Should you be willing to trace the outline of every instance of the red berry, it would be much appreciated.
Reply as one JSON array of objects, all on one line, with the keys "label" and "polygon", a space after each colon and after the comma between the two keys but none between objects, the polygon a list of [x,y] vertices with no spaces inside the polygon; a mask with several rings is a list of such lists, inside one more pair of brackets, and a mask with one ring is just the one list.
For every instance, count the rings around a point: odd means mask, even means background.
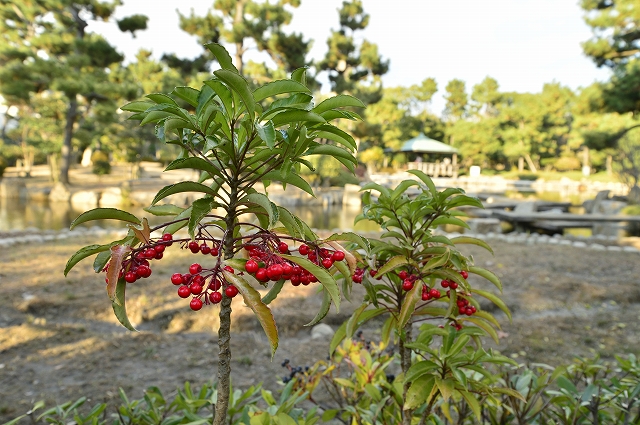
[{"label": "red berry", "polygon": [[196,298],[195,298],[191,300],[190,304],[190,308],[195,311],[197,311],[201,309],[203,305],[203,303],[200,299]]},{"label": "red berry", "polygon": [[211,248],[207,245],[204,242],[201,246],[200,244],[200,251],[203,255],[207,255],[210,254],[211,250]]},{"label": "red berry", "polygon": [[441,282],[441,286],[444,288],[448,288],[450,286],[450,282],[447,280],[442,280]]},{"label": "red berry", "polygon": [[156,254],[156,252],[154,248],[149,248],[144,251],[145,252],[145,256],[147,259],[151,259],[155,258]]},{"label": "red berry", "polygon": [[136,274],[141,277],[144,278],[148,278],[152,273],[152,269],[151,271],[150,267],[144,265],[140,265],[142,266],[139,266],[137,271]]},{"label": "red berry", "polygon": [[174,273],[171,277],[171,282],[175,285],[181,285],[183,282],[182,274],[178,273]]},{"label": "red berry", "polygon": [[163,252],[156,252],[154,258],[158,260],[163,258]]},{"label": "red berry", "polygon": [[307,255],[309,252],[309,248],[308,246],[303,244],[298,248],[299,254],[303,255]]},{"label": "red berry", "polygon": [[189,268],[189,270],[190,274],[195,275],[201,272],[202,270],[202,269],[201,265],[197,263],[193,263]]},{"label": "red berry", "polygon": [[314,261],[318,259],[316,252],[312,251],[307,254],[308,259],[313,262]]},{"label": "red berry", "polygon": [[310,281],[309,275],[305,274],[304,274],[300,276],[300,282],[304,285],[306,286],[307,285],[311,282]]},{"label": "red berry", "polygon": [[430,292],[422,292],[421,297],[421,298],[423,301],[427,301],[431,299],[432,298],[429,293]]},{"label": "red berry", "polygon": [[254,260],[248,260],[245,265],[245,270],[249,273],[255,273],[258,271],[259,267],[258,263]]},{"label": "red berry", "polygon": [[287,254],[289,252],[289,248],[287,244],[284,242],[280,242],[278,246],[278,251],[283,254]]},{"label": "red berry", "polygon": [[187,286],[180,286],[178,290],[178,293],[179,297],[184,298],[186,298],[190,296],[191,295],[191,291],[189,287]]},{"label": "red berry", "polygon": [[222,300],[222,296],[220,292],[212,292],[209,297],[210,301],[214,304],[216,304],[218,303]]},{"label": "red berry", "polygon": [[173,239],[172,234],[166,233],[162,235],[162,240],[166,242],[172,241]]},{"label": "red berry", "polygon": [[457,302],[457,306],[460,308],[464,308],[466,305],[466,303],[464,299],[458,299]]},{"label": "red berry", "polygon": [[267,274],[270,279],[275,281],[279,280],[283,272],[283,267],[279,264],[273,264],[266,269]]},{"label": "red berry", "polygon": [[283,276],[287,274],[290,278],[294,273],[294,267],[287,263],[283,263],[285,264],[282,264]]},{"label": "red berry", "polygon": [[357,283],[362,283],[363,277],[362,279],[362,275],[356,274],[352,276],[352,280]]},{"label": "red berry", "polygon": [[464,308],[466,309],[465,310],[464,314],[466,314],[468,316],[474,315],[472,314],[474,313],[472,308],[468,306]]},{"label": "red berry", "polygon": [[211,289],[214,291],[218,291],[221,287],[222,286],[220,281],[217,279],[215,279],[210,282],[209,287]]},{"label": "red berry", "polygon": [[333,265],[333,260],[332,262],[331,258],[326,258],[322,260],[322,266],[328,269]]},{"label": "red berry", "polygon": [[227,297],[231,298],[235,297],[238,293],[238,289],[233,285],[229,285],[225,290],[225,293]]},{"label": "red berry", "polygon": [[184,274],[182,275],[183,283],[184,284],[188,285],[191,281],[193,276],[190,274]]},{"label": "red berry", "polygon": [[135,282],[138,278],[137,274],[133,272],[129,271],[131,272],[127,272],[124,276],[125,281],[129,283],[131,283]]},{"label": "red berry", "polygon": [[291,282],[293,286],[297,286],[300,285],[301,281],[301,279],[300,275],[292,275],[290,279]]},{"label": "red berry", "polygon": [[450,282],[449,287],[454,290],[458,288],[458,283],[454,281],[452,282]]},{"label": "red berry", "polygon": [[193,253],[198,253],[200,249],[200,247],[197,242],[193,241],[191,241],[188,245],[188,247],[191,251]]},{"label": "red berry", "polygon": [[465,279],[469,278],[468,277],[468,272],[463,270],[461,272],[460,270],[460,275]]},{"label": "red berry", "polygon": [[219,255],[219,251],[218,248],[214,247],[212,248],[211,249],[210,255],[211,254],[213,256],[217,256]]},{"label": "red berry", "polygon": [[233,274],[235,273],[233,268],[230,266],[225,266],[224,269],[226,271],[229,273]]},{"label": "red berry", "polygon": [[409,279],[405,279],[402,284],[402,288],[404,291],[408,291],[412,289],[414,285],[413,281],[412,281]]},{"label": "red berry", "polygon": [[474,314],[478,311],[477,310],[474,306],[469,306],[470,310],[471,308],[472,314]]},{"label": "red berry", "polygon": [[312,274],[310,274],[309,277],[309,282],[312,283],[318,282],[318,280],[316,276]]},{"label": "red berry", "polygon": [[403,280],[407,279],[409,275],[407,271],[403,270],[398,273],[399,278]]},{"label": "red berry", "polygon": [[191,285],[190,286],[190,290],[193,295],[198,295],[203,292],[203,288],[201,285],[194,283]]},{"label": "red berry", "polygon": [[166,247],[165,245],[158,245],[154,246],[154,251],[155,249],[156,253],[160,252],[161,253],[165,251]]},{"label": "red berry", "polygon": [[265,282],[269,280],[269,276],[267,275],[267,271],[265,268],[261,268],[257,270],[255,274],[256,279],[259,281]]},{"label": "red berry", "polygon": [[440,298],[441,294],[436,288],[430,290],[429,295],[433,298],[437,299]]},{"label": "red berry", "polygon": [[375,277],[377,273],[377,270],[373,269],[372,268],[369,272],[369,273],[371,277]]},{"label": "red berry", "polygon": [[343,261],[345,257],[345,253],[341,251],[336,251],[332,254],[331,258],[334,262],[339,261]]}]

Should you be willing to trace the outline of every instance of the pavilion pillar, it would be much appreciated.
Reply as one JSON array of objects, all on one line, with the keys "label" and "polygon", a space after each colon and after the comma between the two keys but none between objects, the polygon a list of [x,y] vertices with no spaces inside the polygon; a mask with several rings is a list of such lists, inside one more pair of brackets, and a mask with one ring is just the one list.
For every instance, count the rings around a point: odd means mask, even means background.
[{"label": "pavilion pillar", "polygon": [[452,159],[453,173],[453,178],[456,178],[457,180],[458,174],[458,162],[457,153],[453,153]]}]

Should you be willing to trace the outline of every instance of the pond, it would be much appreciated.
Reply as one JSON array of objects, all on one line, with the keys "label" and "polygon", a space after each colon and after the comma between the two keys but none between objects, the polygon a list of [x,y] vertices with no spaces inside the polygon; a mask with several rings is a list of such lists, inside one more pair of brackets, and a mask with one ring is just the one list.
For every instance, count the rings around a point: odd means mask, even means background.
[{"label": "pond", "polygon": [[[0,199],[0,231],[21,230],[32,228],[44,230],[57,230],[68,229],[71,222],[87,209],[78,209],[67,203],[44,203],[2,199]],[[360,207],[330,205],[325,207],[319,206],[309,206],[289,207],[288,209],[306,222],[313,228],[325,230],[340,229],[340,230],[351,229],[365,231],[378,229],[374,223],[360,222],[354,227],[353,222],[355,218],[361,211]],[[160,219],[152,216],[140,207],[123,208],[139,217],[148,217],[151,223],[161,223]],[[110,220],[89,222],[88,226],[99,226],[107,228],[121,227],[121,223]]]}]

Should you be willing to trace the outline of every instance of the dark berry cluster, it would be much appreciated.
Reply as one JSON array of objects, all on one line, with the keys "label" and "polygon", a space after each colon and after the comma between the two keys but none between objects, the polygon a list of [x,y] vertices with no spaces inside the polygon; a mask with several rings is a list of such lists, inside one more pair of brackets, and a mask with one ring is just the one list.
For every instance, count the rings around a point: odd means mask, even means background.
[{"label": "dark berry cluster", "polygon": [[[259,281],[265,283],[269,281],[289,280],[293,286],[306,285],[317,282],[317,277],[304,268],[278,254],[290,254],[289,246],[284,242],[279,242],[274,250],[269,244],[246,244],[244,248],[248,251],[250,259],[245,263],[245,270]],[[336,261],[343,261],[345,257],[344,251],[334,251],[324,248],[316,247],[312,248],[307,244],[303,244],[298,249],[299,254],[306,256],[313,263],[328,269],[331,268]]]},{"label": "dark berry cluster", "polygon": [[299,379],[306,378],[306,374],[309,370],[308,366],[303,367],[299,366],[296,367],[292,366],[289,359],[285,359],[280,366],[287,369],[289,373],[288,375],[282,377],[282,382],[286,384],[287,383],[293,380],[297,380]]},{"label": "dark berry cluster", "polygon": [[[159,240],[149,240],[147,243],[132,251],[128,258],[124,259],[119,274],[119,278],[123,278],[128,283],[132,283],[142,278],[148,278],[152,273],[150,265],[150,260],[159,260],[163,258],[165,249],[173,244],[173,238],[171,234],[164,234]],[[108,264],[104,269],[105,273],[108,269]]]}]

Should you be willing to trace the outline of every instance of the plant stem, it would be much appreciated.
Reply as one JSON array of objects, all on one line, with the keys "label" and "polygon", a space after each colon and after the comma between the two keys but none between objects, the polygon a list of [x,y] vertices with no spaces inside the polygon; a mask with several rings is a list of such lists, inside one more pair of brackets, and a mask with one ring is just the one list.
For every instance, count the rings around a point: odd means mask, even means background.
[{"label": "plant stem", "polygon": [[[403,334],[399,339],[399,348],[401,360],[401,366],[403,374],[405,377],[411,365],[411,349],[406,347],[405,344],[412,342],[412,322],[410,321],[405,325]],[[402,425],[411,425],[412,421],[413,409],[409,409],[407,410],[402,410]],[[403,386],[403,400],[407,400],[407,394],[410,384],[406,382]]]},{"label": "plant stem", "polygon": [[[222,425],[226,424],[227,413],[229,405],[230,391],[231,358],[230,341],[231,314],[232,310],[231,306],[232,298],[227,297],[223,291],[223,297],[220,304],[221,308],[219,313],[220,323],[218,333],[219,359],[218,360],[218,379],[217,388],[218,394],[213,425]],[[224,235],[223,244],[225,255],[225,259],[232,258],[234,254],[234,229],[237,223],[236,213],[238,192],[236,182],[232,182],[230,189],[229,209],[225,218],[226,230]]]}]

